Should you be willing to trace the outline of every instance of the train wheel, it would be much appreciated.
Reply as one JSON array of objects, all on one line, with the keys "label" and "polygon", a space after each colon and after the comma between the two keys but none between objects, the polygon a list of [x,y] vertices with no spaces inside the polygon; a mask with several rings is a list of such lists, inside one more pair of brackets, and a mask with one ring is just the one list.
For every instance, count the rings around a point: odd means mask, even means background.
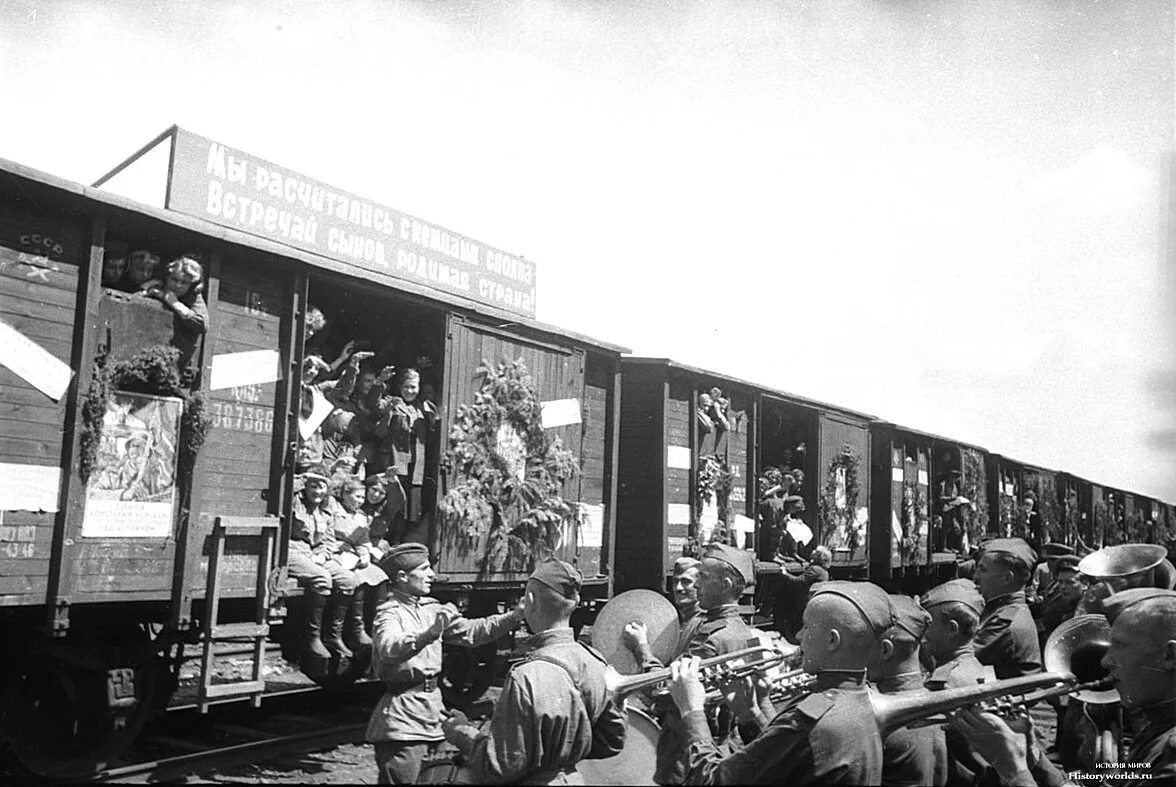
[{"label": "train wheel", "polygon": [[492,642],[475,648],[455,647],[446,646],[442,664],[442,671],[440,683],[443,698],[447,706],[459,708],[467,707],[482,697],[505,665],[505,660],[499,657],[497,642]]},{"label": "train wheel", "polygon": [[0,705],[0,718],[11,767],[50,780],[78,779],[90,776],[117,758],[132,744],[153,712],[165,703],[174,684],[170,665],[164,657],[133,647],[50,645],[18,663],[8,675]]}]

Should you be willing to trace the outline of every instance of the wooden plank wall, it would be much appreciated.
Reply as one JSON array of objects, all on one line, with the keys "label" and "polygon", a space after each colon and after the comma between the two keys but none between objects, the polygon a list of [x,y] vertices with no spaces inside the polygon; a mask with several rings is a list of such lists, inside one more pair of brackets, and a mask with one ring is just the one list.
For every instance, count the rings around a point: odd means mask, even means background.
[{"label": "wooden plank wall", "polygon": [[[80,264],[90,253],[85,227],[79,219],[37,214],[6,202],[0,212],[0,318],[63,362],[70,363]],[[60,466],[67,397],[57,402],[5,367],[0,367],[0,463]],[[3,511],[0,527],[0,606],[45,604],[51,542],[57,514],[22,511]]]},{"label": "wooden plank wall", "polygon": [[[660,513],[666,522],[665,539],[661,548],[665,550],[662,574],[668,576],[674,561],[681,556],[687,538],[694,534],[693,523],[697,521],[697,515],[693,508],[692,470],[669,467],[664,457],[661,461],[665,466],[665,475],[667,510]],[[689,448],[694,444],[690,434],[694,426],[691,419],[695,394],[693,381],[682,378],[670,380],[669,395],[665,405],[665,445]],[[680,516],[670,517],[670,511],[688,511],[685,523]]]},{"label": "wooden plank wall", "polygon": [[[206,481],[200,492],[200,509],[192,524],[201,530],[194,543],[201,546],[200,568],[187,578],[190,591],[204,595],[211,542],[208,536],[216,516],[263,516],[272,512],[269,500],[274,420],[277,382],[208,391],[207,409],[213,425],[197,460]],[[281,324],[289,309],[284,278],[293,274],[249,261],[230,258],[224,260],[219,285],[217,310],[211,321],[215,355],[258,350],[280,350],[280,370],[288,368],[289,348],[281,347]],[[235,537],[228,539],[222,569],[224,596],[252,596],[256,587],[258,538]]]},{"label": "wooden plank wall", "polygon": [[641,376],[631,368],[623,373],[618,466],[618,512],[616,525],[615,592],[639,588],[661,590],[660,580],[664,564],[664,549],[656,546],[665,543],[665,512],[662,507],[664,483],[665,453],[662,436],[663,414],[663,380]]},{"label": "wooden plank wall", "polygon": [[[573,351],[544,346],[488,330],[480,330],[479,326],[456,319],[452,326],[451,357],[446,367],[455,371],[446,383],[448,405],[453,413],[463,404],[472,403],[482,381],[476,370],[485,362],[492,364],[522,359],[542,401],[574,398],[580,400],[583,415],[585,391],[585,359],[583,350]],[[472,581],[479,578],[509,581],[525,579],[523,572],[505,572],[479,577],[479,566],[484,547],[482,538],[467,540],[449,529],[434,536],[438,560],[437,572],[457,581]],[[582,422],[549,430],[561,439],[564,447],[580,458]],[[574,536],[566,539],[556,556],[569,562],[576,559],[577,544]],[[567,500],[580,500],[582,478],[578,477],[564,486]]]}]

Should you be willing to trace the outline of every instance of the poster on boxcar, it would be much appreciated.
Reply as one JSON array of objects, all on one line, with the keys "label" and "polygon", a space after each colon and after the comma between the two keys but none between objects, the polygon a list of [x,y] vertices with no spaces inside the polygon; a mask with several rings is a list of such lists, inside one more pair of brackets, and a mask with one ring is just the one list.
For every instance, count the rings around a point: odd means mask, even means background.
[{"label": "poster on boxcar", "polygon": [[111,393],[107,406],[98,453],[87,486],[82,536],[101,538],[165,538],[172,535],[176,500],[176,470],[179,430],[183,404],[181,399],[115,391]]}]

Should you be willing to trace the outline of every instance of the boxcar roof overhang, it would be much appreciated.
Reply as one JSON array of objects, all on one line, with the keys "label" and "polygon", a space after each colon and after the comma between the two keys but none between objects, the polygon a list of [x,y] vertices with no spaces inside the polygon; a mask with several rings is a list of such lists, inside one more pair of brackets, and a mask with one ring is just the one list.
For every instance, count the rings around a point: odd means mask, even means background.
[{"label": "boxcar roof overhang", "polygon": [[932,433],[927,432],[877,418],[874,423],[877,427],[911,435],[935,443],[948,444],[979,451],[985,453],[989,453],[985,448],[959,440]]},{"label": "boxcar roof overhang", "polygon": [[633,356],[622,356],[622,366],[628,365],[649,368],[662,368],[672,371],[726,382],[730,384],[750,389],[756,392],[810,408],[846,415],[868,422],[878,421],[877,417],[839,406],[811,399],[720,373],[681,363],[668,358]]},{"label": "boxcar roof overhang", "polygon": [[501,321],[500,327],[517,326],[536,332],[560,338],[613,355],[631,352],[628,348],[583,335],[458,296],[440,292],[399,278],[374,272],[198,218],[144,204],[128,198],[68,180],[0,157],[0,173],[17,181],[23,181],[82,200],[105,215],[113,211],[130,211],[181,229],[211,237],[224,243],[298,261],[316,269],[329,271],[405,292],[438,306],[451,308]]}]

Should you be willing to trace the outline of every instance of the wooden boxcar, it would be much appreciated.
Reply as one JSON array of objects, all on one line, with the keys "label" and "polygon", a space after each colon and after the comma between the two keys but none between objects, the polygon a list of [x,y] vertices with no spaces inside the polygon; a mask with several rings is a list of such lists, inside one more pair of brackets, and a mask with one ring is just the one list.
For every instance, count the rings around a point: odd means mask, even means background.
[{"label": "wooden boxcar", "polygon": [[[431,380],[439,390],[440,436],[430,452],[430,470],[439,476],[441,451],[456,407],[473,401],[481,363],[524,359],[542,400],[564,400],[564,410],[579,412],[555,428],[583,471],[564,491],[582,507],[584,526],[562,538],[558,555],[578,563],[586,578],[585,604],[609,597],[613,572],[621,349],[427,286],[56,178],[14,163],[0,161],[0,325],[8,348],[0,365],[0,483],[3,491],[0,570],[0,614],[6,627],[0,733],[25,768],[50,776],[82,776],[131,742],[151,712],[167,704],[184,645],[232,635],[261,643],[281,617],[277,606],[290,588],[283,571],[294,481],[305,314],[310,302],[335,300],[420,334],[438,362]],[[212,425],[190,476],[171,475],[170,505],[153,508],[154,521],[98,515],[78,470],[94,370],[175,338],[172,316],[157,301],[110,291],[101,285],[105,247],[112,237],[167,255],[194,254],[205,260],[208,327],[193,365]],[[441,521],[422,532],[436,553],[437,596],[469,603],[475,614],[516,599],[526,578],[521,566],[481,566],[481,543],[455,540]],[[245,359],[277,367],[268,382],[223,386],[211,384],[226,363]],[[201,700],[209,703],[262,693],[259,663],[253,680],[237,688],[213,687],[205,673]],[[153,404],[157,412],[176,413],[189,406],[178,400]],[[428,494],[441,495],[444,477]]]},{"label": "wooden boxcar", "polygon": [[[804,501],[799,517],[814,534],[815,542],[831,546],[837,575],[864,575],[867,565],[869,472],[861,462],[869,457],[869,417],[663,358],[624,357],[623,372],[616,578],[616,589],[666,588],[674,559],[710,536],[715,521],[723,521],[732,530],[751,531],[731,536],[747,549],[760,551],[759,571],[779,571],[779,566],[763,551],[765,534],[756,524],[760,490],[759,476],[769,467],[801,470],[803,479],[794,493]],[[729,474],[730,495],[725,499],[709,494],[706,477],[715,470],[714,456]],[[717,428],[701,399],[717,388],[719,397],[729,400],[726,411],[727,428]]]}]

